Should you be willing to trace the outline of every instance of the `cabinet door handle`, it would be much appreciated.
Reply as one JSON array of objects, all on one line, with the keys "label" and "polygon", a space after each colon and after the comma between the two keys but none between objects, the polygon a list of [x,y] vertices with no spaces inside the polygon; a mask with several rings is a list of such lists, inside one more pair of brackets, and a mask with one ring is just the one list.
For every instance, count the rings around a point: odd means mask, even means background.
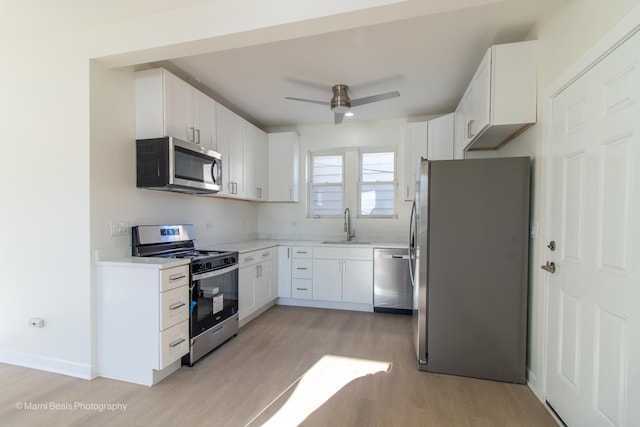
[{"label": "cabinet door handle", "polygon": [[196,134],[195,142],[198,144],[200,144],[201,140],[200,142],[200,129],[195,129],[195,136]]},{"label": "cabinet door handle", "polygon": [[169,279],[170,283],[171,282],[183,279],[187,276],[179,272],[179,274],[175,274],[170,276]]},{"label": "cabinet door handle", "polygon": [[346,261],[343,261],[343,272],[346,272],[346,268],[347,266]]},{"label": "cabinet door handle", "polygon": [[288,246],[287,251],[287,258],[290,258],[290,249]]},{"label": "cabinet door handle", "polygon": [[406,188],[406,196],[404,197],[408,198],[409,196],[409,185],[407,185]]},{"label": "cabinet door handle", "polygon": [[238,194],[237,185],[238,184],[234,182],[234,194]]},{"label": "cabinet door handle", "polygon": [[185,342],[185,338],[181,338],[174,341],[169,344],[169,347],[173,348],[179,345],[184,342]]},{"label": "cabinet door handle", "polygon": [[187,304],[183,302],[179,302],[171,305],[169,307],[170,310],[175,310],[181,307],[186,305]]},{"label": "cabinet door handle", "polygon": [[473,130],[473,127],[475,120],[470,120],[467,125],[467,138],[473,138],[475,135],[472,130]]},{"label": "cabinet door handle", "polygon": [[342,262],[340,261],[338,261],[338,271],[341,272],[342,270]]},{"label": "cabinet door handle", "polygon": [[306,291],[309,289],[307,288],[298,288],[300,287],[296,288],[296,290],[301,291]]},{"label": "cabinet door handle", "polygon": [[292,189],[289,189],[289,200],[292,200]]},{"label": "cabinet door handle", "polygon": [[190,127],[191,136],[189,137],[189,141],[191,142],[195,142],[195,131],[194,127]]}]

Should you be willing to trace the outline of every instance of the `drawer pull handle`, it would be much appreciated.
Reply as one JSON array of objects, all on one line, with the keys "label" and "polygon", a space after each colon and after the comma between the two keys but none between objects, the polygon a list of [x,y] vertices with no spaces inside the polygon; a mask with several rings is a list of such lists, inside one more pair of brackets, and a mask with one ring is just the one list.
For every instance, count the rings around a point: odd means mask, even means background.
[{"label": "drawer pull handle", "polygon": [[306,291],[309,289],[307,288],[298,288],[300,287],[296,288],[298,291]]},{"label": "drawer pull handle", "polygon": [[253,261],[254,259],[254,257],[250,256],[252,257],[247,257],[246,256],[245,261],[249,262],[247,261]]},{"label": "drawer pull handle", "polygon": [[297,270],[308,270],[308,268],[298,267],[297,266]]},{"label": "drawer pull handle", "polygon": [[305,251],[296,251],[297,254],[306,254],[309,252]]},{"label": "drawer pull handle", "polygon": [[169,344],[169,347],[173,348],[179,345],[184,342],[185,342],[185,338],[181,338],[174,341]]},{"label": "drawer pull handle", "polygon": [[172,281],[174,281],[186,278],[186,275],[185,275],[181,273],[179,274],[170,276],[169,280]]},{"label": "drawer pull handle", "polygon": [[171,305],[169,307],[170,310],[175,310],[186,305],[187,304],[183,302],[179,302]]},{"label": "drawer pull handle", "polygon": [[262,254],[262,257],[267,257],[271,255],[270,252],[266,252]]}]

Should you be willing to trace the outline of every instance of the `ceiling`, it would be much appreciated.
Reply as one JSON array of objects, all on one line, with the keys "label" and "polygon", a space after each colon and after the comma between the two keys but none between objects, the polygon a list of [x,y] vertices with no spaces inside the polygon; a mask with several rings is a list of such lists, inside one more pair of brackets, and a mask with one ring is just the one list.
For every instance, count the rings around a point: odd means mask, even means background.
[{"label": "ceiling", "polygon": [[344,123],[399,118],[417,118],[450,112],[454,110],[484,53],[490,45],[524,40],[542,13],[544,1],[526,0],[512,0],[447,13],[433,14],[376,25],[345,30],[158,62],[150,65],[164,66],[264,130],[301,124],[334,123],[329,106],[286,100],[285,96],[304,98],[328,102],[332,95],[331,86],[339,83],[349,85],[351,99],[397,90],[401,97],[355,107],[355,117],[345,117]]}]

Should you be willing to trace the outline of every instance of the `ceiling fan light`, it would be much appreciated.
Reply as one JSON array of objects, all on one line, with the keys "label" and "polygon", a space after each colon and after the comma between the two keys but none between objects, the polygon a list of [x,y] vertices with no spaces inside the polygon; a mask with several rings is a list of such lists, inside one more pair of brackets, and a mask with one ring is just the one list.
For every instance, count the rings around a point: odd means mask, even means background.
[{"label": "ceiling fan light", "polygon": [[332,106],[332,112],[336,113],[347,114],[350,110],[350,108],[351,107],[342,105]]},{"label": "ceiling fan light", "polygon": [[354,113],[352,111],[348,111],[344,113],[346,117],[350,117],[354,116]]}]

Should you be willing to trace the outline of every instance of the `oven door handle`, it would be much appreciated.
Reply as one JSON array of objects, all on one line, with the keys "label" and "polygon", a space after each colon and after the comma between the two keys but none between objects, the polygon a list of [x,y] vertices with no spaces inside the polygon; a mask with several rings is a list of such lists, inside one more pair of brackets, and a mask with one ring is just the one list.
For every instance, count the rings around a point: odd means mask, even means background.
[{"label": "oven door handle", "polygon": [[193,280],[201,280],[222,275],[226,274],[233,271],[238,270],[239,266],[240,265],[236,264],[222,269],[221,269],[200,274],[194,274],[193,276]]}]

